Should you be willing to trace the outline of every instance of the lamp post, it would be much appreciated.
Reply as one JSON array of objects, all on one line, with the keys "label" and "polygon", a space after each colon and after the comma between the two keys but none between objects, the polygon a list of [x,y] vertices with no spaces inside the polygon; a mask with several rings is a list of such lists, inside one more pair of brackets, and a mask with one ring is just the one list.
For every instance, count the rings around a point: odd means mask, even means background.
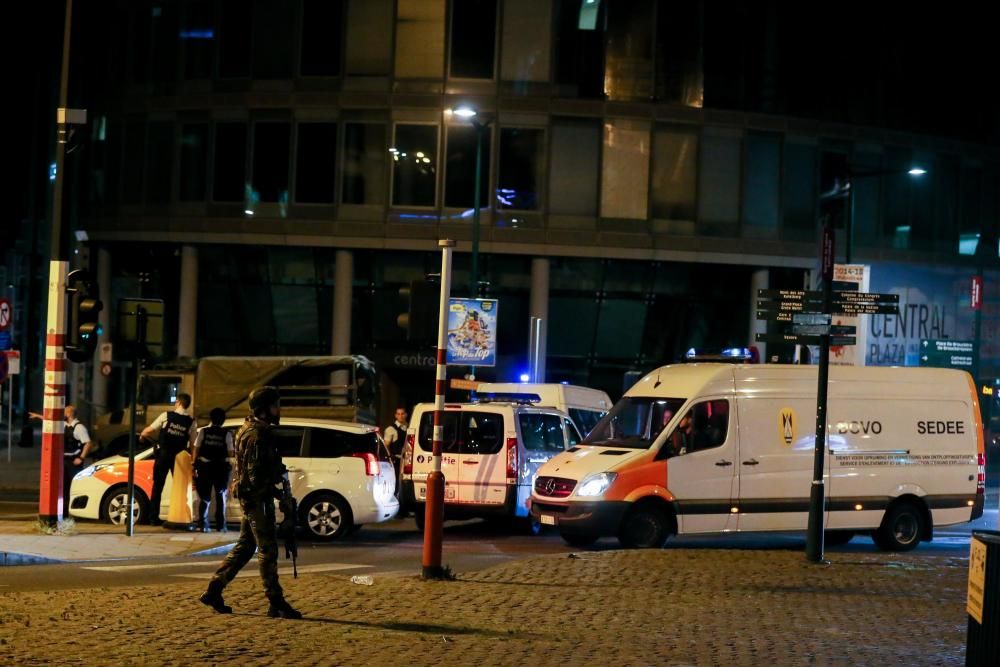
[{"label": "lamp post", "polygon": [[[885,175],[897,175],[904,173],[899,170],[855,171],[848,166],[848,174],[846,184],[838,185],[832,192],[821,195],[821,199],[847,197],[847,207],[845,219],[845,230],[846,234],[845,247],[845,264],[851,264],[853,251],[854,237],[854,182],[863,178],[878,177]],[[918,166],[913,166],[904,172],[914,178],[926,175],[927,170]]]},{"label": "lamp post", "polygon": [[481,119],[477,110],[466,106],[452,110],[452,114],[461,118],[468,119],[476,130],[476,148],[474,194],[470,284],[469,293],[472,298],[479,296],[479,249],[480,233],[481,199],[482,149],[483,137],[492,122],[490,119]]}]

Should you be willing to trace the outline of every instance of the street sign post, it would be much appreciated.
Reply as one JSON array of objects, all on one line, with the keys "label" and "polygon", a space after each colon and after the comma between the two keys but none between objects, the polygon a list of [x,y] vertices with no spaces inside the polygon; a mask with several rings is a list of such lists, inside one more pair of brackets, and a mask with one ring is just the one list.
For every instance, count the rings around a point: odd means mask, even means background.
[{"label": "street sign post", "polygon": [[960,341],[947,339],[943,340],[937,339],[921,339],[918,362],[920,366],[943,368],[956,368],[971,371],[977,356],[977,346],[975,341]]}]

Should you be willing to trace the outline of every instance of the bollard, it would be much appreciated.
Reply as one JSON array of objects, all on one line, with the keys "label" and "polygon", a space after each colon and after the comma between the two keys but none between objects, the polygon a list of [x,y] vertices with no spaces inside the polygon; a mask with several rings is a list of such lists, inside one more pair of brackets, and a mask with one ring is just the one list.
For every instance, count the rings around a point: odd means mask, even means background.
[{"label": "bollard", "polygon": [[1000,531],[975,531],[971,538],[967,606],[968,620],[966,658],[966,667],[995,667],[1000,664]]}]

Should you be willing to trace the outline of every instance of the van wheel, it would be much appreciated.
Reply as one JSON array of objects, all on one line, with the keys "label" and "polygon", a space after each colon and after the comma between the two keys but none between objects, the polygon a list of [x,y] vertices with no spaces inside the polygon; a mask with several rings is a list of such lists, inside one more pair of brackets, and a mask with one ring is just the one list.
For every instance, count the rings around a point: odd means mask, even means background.
[{"label": "van wheel", "polygon": [[307,505],[301,509],[301,520],[309,535],[314,539],[321,541],[329,541],[342,537],[349,532],[353,523],[350,508],[344,500],[331,494],[318,494],[310,499]]},{"label": "van wheel", "polygon": [[598,541],[599,537],[595,535],[580,534],[561,532],[560,534],[563,540],[570,546],[581,548],[589,547]]},{"label": "van wheel", "polygon": [[854,531],[844,530],[833,530],[824,532],[824,544],[831,546],[841,546],[850,542],[855,535]]},{"label": "van wheel", "polygon": [[873,539],[876,545],[883,550],[888,551],[900,552],[912,550],[918,545],[925,530],[925,519],[919,508],[912,503],[903,502],[892,505],[886,513],[879,528],[873,534]]},{"label": "van wheel", "polygon": [[414,508],[414,518],[418,532],[424,533],[425,523],[425,506],[419,505]]},{"label": "van wheel", "polygon": [[620,529],[618,537],[620,543],[627,548],[662,548],[668,536],[668,520],[664,513],[651,506],[633,508],[626,516]]}]

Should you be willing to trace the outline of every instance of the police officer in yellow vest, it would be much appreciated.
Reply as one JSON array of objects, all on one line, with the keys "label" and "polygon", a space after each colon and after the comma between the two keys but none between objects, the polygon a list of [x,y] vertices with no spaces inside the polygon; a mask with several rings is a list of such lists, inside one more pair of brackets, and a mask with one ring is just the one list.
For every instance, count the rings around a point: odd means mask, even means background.
[{"label": "police officer in yellow vest", "polygon": [[165,412],[158,416],[156,420],[142,431],[140,439],[149,440],[159,431],[159,437],[155,446],[152,496],[150,500],[150,524],[160,525],[164,522],[159,518],[162,492],[168,474],[172,474],[176,457],[180,452],[185,451],[194,440],[196,435],[196,424],[190,412],[191,398],[189,394],[179,392],[175,404],[175,409],[170,412]]}]

